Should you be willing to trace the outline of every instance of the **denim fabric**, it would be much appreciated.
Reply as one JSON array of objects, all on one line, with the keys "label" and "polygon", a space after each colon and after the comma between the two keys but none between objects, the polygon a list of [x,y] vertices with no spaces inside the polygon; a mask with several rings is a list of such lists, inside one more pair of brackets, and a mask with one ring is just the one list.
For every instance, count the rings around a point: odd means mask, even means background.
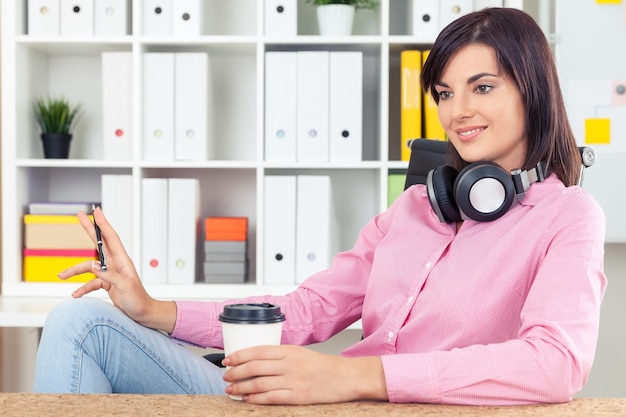
[{"label": "denim fabric", "polygon": [[225,383],[222,379],[223,371],[188,348],[179,344],[161,332],[139,325],[110,303],[93,298],[69,299],[52,310],[45,323],[37,357],[34,391],[39,392],[72,393],[117,393],[224,394]]}]

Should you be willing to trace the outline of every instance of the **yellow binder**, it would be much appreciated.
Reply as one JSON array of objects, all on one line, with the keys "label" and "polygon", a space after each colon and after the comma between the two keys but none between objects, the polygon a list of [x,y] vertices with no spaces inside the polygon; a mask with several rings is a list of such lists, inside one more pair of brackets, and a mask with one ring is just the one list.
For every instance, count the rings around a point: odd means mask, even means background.
[{"label": "yellow binder", "polygon": [[[98,255],[96,250],[53,250],[23,249],[23,280],[29,282],[64,282],[57,277],[59,272],[79,263],[86,261],[99,260]],[[92,272],[86,272],[64,280],[66,282],[86,282],[96,277]]]},{"label": "yellow binder", "polygon": [[408,161],[410,158],[410,148],[407,141],[422,137],[422,91],[420,79],[422,62],[421,51],[417,50],[406,50],[401,52],[401,75],[400,79],[401,87],[401,145],[401,161]]},{"label": "yellow binder", "polygon": [[[437,106],[429,92],[423,92],[424,120],[424,138],[440,140],[446,140],[446,134],[439,120]],[[423,63],[425,63],[431,50],[427,50],[422,53]]]}]

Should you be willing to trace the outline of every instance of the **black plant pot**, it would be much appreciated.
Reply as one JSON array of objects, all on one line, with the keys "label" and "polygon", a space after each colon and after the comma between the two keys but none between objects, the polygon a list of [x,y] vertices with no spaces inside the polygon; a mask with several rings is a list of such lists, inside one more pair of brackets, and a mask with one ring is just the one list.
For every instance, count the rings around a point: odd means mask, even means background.
[{"label": "black plant pot", "polygon": [[52,158],[67,159],[69,156],[70,143],[72,138],[72,134],[54,133],[47,133],[45,134],[41,134],[41,139],[43,144],[44,156],[46,158]]}]

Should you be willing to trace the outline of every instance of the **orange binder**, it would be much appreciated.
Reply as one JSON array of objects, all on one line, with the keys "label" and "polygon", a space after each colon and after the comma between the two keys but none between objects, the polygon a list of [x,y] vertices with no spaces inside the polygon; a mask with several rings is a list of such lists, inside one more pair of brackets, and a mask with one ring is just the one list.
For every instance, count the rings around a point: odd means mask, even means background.
[{"label": "orange binder", "polygon": [[220,240],[241,241],[245,241],[247,237],[248,218],[244,217],[209,217],[205,219],[205,240],[210,241]]},{"label": "orange binder", "polygon": [[422,62],[422,53],[418,50],[406,50],[401,52],[400,60],[401,74],[400,80],[401,86],[401,144],[401,161],[408,161],[410,158],[410,148],[407,141],[422,137],[422,90],[420,81]]}]

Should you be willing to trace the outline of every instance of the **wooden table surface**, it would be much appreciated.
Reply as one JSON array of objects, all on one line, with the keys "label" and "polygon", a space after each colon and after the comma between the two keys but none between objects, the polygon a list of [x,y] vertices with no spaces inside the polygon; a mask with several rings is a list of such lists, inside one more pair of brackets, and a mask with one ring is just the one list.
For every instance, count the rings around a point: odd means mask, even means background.
[{"label": "wooden table surface", "polygon": [[578,399],[563,404],[520,406],[457,406],[422,404],[396,404],[369,402],[344,403],[329,405],[295,406],[256,406],[233,400],[224,396],[146,395],[82,395],[60,394],[0,393],[0,415],[5,416],[134,416],[197,416],[210,417],[214,416],[245,417],[269,416],[276,417],[318,417],[323,416],[368,417],[427,416],[466,417],[512,416],[561,417],[587,417],[626,416],[626,398],[598,398]]}]

